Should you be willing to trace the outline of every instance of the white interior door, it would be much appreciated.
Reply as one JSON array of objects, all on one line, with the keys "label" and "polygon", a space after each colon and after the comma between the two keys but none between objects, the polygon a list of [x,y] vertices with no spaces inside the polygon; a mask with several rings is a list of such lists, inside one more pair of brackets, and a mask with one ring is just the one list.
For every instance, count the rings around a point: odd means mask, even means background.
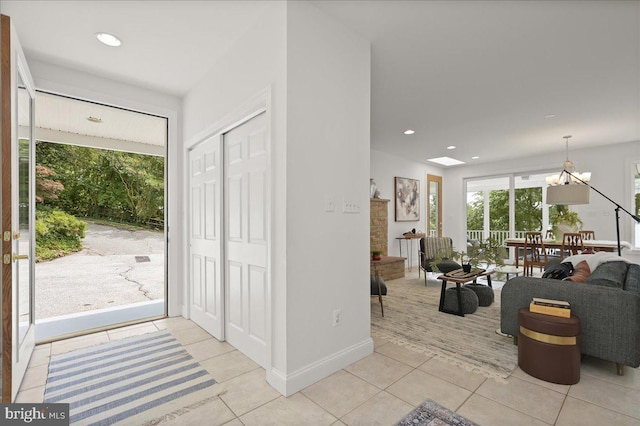
[{"label": "white interior door", "polygon": [[222,189],[222,173],[220,153],[221,149],[221,136],[214,136],[196,146],[189,154],[189,164],[190,192],[189,196],[190,226],[189,264],[190,268],[190,311],[191,319],[219,340],[224,340],[223,302],[222,291],[222,269],[221,254],[222,238],[220,230],[222,221],[221,213]]},{"label": "white interior door", "polygon": [[0,19],[1,93],[2,97],[1,130],[2,227],[3,262],[2,267],[2,402],[14,401],[28,365],[35,343],[35,331],[33,305],[35,242],[34,228],[35,216],[34,118],[35,87],[10,17],[2,15]]},{"label": "white interior door", "polygon": [[268,162],[266,113],[262,113],[228,132],[224,136],[224,189],[225,236],[225,332],[227,341],[260,365],[266,368],[267,354],[267,334],[268,262],[268,209],[269,205],[267,172]]}]

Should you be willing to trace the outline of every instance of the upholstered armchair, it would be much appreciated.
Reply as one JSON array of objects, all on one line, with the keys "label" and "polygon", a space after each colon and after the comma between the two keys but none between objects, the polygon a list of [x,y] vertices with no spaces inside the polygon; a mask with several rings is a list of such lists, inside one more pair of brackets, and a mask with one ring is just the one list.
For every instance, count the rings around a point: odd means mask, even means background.
[{"label": "upholstered armchair", "polygon": [[420,262],[420,270],[424,271],[425,281],[425,287],[427,284],[427,272],[433,272],[432,264],[436,259],[441,258],[441,262],[437,264],[437,267],[440,272],[445,273],[461,268],[460,264],[449,258],[449,257],[453,250],[452,238],[448,237],[425,237],[420,239],[420,248],[419,252]]}]

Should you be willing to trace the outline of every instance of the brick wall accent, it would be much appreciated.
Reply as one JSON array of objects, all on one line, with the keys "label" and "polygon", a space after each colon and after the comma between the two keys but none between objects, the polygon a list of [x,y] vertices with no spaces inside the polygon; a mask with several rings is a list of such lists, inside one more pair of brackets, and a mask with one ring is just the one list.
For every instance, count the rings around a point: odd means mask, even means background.
[{"label": "brick wall accent", "polygon": [[[384,256],[381,262],[377,263],[375,266],[379,274],[385,281],[405,277],[405,257],[394,257]],[[371,274],[374,275],[374,265],[371,265]]]},{"label": "brick wall accent", "polygon": [[381,251],[383,256],[388,255],[388,204],[390,200],[383,199],[371,198],[370,201],[370,251],[378,250]]}]

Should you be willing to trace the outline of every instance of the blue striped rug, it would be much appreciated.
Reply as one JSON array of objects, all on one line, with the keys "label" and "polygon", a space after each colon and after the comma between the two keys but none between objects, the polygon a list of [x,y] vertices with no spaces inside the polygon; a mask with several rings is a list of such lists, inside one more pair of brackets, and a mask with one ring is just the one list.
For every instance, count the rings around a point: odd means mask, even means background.
[{"label": "blue striped rug", "polygon": [[109,425],[213,385],[215,381],[169,332],[159,331],[103,344],[51,357],[45,393],[44,403],[70,403],[70,424]]}]

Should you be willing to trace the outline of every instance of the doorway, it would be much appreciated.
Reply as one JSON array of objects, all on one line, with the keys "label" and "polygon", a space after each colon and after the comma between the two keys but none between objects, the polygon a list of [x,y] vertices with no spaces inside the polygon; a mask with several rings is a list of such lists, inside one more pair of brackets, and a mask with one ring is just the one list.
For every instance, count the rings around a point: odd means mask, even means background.
[{"label": "doorway", "polygon": [[168,119],[154,115],[39,91],[36,98],[38,109],[36,116],[37,141],[36,148],[36,275],[36,340],[48,340],[97,328],[166,315],[166,198],[165,159]]},{"label": "doorway", "polygon": [[442,176],[427,174],[427,225],[426,227],[428,236],[437,237],[442,237]]},{"label": "doorway", "polygon": [[263,110],[227,130],[205,140],[189,151],[189,196],[190,218],[189,246],[190,272],[190,315],[193,320],[219,340],[225,340],[263,367],[268,364],[269,297],[269,235],[269,153],[267,115]]}]

